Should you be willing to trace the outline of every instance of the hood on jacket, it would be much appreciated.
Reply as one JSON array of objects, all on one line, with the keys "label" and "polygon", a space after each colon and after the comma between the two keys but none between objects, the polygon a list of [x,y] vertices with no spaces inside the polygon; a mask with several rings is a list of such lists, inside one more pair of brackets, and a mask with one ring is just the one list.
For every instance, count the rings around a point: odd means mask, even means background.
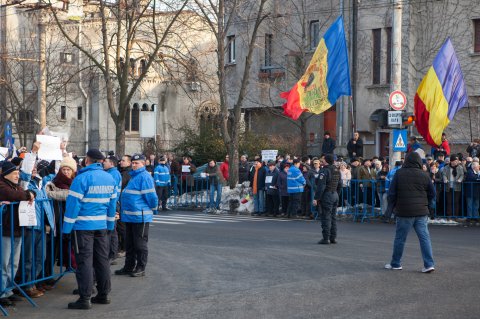
[{"label": "hood on jacket", "polygon": [[422,169],[422,161],[420,155],[416,152],[410,152],[405,159],[405,163],[403,164],[402,168],[413,168]]}]

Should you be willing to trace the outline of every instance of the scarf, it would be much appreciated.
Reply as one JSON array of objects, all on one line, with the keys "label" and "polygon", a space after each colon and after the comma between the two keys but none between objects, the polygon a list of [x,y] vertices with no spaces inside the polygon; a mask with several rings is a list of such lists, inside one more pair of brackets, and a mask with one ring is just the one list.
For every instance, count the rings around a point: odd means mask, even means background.
[{"label": "scarf", "polygon": [[452,170],[452,174],[455,179],[457,175],[457,167],[455,167],[450,164],[450,166]]},{"label": "scarf", "polygon": [[258,172],[261,167],[261,165],[260,165],[256,167],[255,166],[255,170],[253,182],[253,193],[254,195],[257,194],[258,191],[257,186],[257,182]]},{"label": "scarf", "polygon": [[73,179],[74,178],[68,178],[67,176],[63,174],[61,170],[60,170],[52,181],[55,186],[61,189],[69,189],[72,183]]}]

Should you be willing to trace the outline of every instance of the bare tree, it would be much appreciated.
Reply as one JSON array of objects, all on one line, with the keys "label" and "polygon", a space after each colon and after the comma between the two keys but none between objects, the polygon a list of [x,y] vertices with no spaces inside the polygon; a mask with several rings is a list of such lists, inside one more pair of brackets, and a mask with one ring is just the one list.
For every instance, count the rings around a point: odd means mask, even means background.
[{"label": "bare tree", "polygon": [[[14,132],[18,135],[21,145],[26,145],[27,141],[32,141],[36,132],[34,118],[38,104],[39,81],[38,76],[38,48],[36,34],[36,29],[31,30],[27,28],[20,34],[7,32],[8,57],[4,57],[5,77],[3,85],[6,91],[7,101],[6,106],[7,120],[12,120]],[[64,63],[59,52],[63,52],[66,46],[66,42],[54,36],[50,36],[46,42],[47,87],[46,96],[48,120],[48,124],[57,126],[59,117],[54,114],[55,108],[60,101],[67,106],[71,100],[71,88],[75,85],[77,70],[74,64]]]},{"label": "bare tree", "polygon": [[[229,187],[234,188],[238,181],[239,138],[241,131],[240,121],[241,119],[241,110],[245,100],[250,79],[250,71],[252,63],[252,58],[256,42],[257,34],[262,23],[269,15],[265,12],[265,7],[267,0],[250,1],[248,0],[210,0],[206,1],[200,0],[194,0],[195,4],[194,9],[202,13],[216,39],[216,48],[218,69],[217,73],[220,111],[220,127],[223,140],[231,159],[229,167]],[[227,70],[226,66],[227,62],[226,57],[227,51],[225,47],[229,45],[227,38],[232,27],[242,25],[243,35],[243,41],[246,52],[244,69],[237,82],[240,85],[232,91],[227,90]],[[233,100],[233,105],[229,105],[229,100]]]},{"label": "bare tree", "polygon": [[[90,4],[96,6],[93,15],[98,14],[98,18],[86,17],[79,22],[71,22],[79,25],[79,32],[75,34],[68,33],[64,27],[68,24],[58,10],[51,10],[54,19],[64,37],[86,57],[86,62],[103,77],[105,84],[106,98],[110,115],[115,124],[116,154],[123,154],[125,150],[125,121],[131,99],[141,86],[143,80],[156,64],[165,64],[170,57],[175,56],[176,49],[173,44],[179,42],[179,37],[172,32],[184,22],[181,17],[188,0],[178,1],[173,0],[117,1],[101,1]],[[141,62],[141,67],[137,70],[136,65]]]}]

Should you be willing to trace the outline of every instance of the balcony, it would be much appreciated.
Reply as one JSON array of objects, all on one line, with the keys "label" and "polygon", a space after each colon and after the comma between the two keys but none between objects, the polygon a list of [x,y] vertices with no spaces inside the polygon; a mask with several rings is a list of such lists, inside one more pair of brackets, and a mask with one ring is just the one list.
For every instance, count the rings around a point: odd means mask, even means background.
[{"label": "balcony", "polygon": [[259,71],[259,75],[258,76],[259,80],[268,81],[278,81],[284,79],[285,75],[285,71],[284,67],[280,66],[262,66]]}]

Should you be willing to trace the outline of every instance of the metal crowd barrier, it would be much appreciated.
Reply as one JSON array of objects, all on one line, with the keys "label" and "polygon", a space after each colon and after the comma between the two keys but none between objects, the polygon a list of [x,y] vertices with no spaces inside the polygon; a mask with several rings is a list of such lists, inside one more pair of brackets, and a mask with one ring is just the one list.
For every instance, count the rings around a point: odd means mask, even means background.
[{"label": "metal crowd barrier", "polygon": [[[35,202],[48,202],[52,209],[56,206],[55,228],[48,225],[45,212],[42,205],[41,220],[37,220],[37,225],[41,225],[41,229],[37,230],[33,227],[20,227],[20,236],[15,237],[14,230],[14,218],[19,219],[18,210],[14,209],[20,204],[14,203],[0,205],[0,262],[1,266],[0,271],[0,288],[1,296],[15,288],[34,308],[38,305],[26,294],[25,289],[39,283],[51,282],[52,286],[66,274],[74,271],[72,264],[72,253],[71,241],[63,239],[62,225],[64,212],[62,203],[53,201],[49,199],[39,199]],[[6,214],[10,214],[10,236],[4,236],[3,226]],[[9,312],[0,304],[0,310],[6,317]],[[4,284],[3,278],[5,273],[9,277]]]},{"label": "metal crowd barrier", "polygon": [[[373,218],[377,218],[385,215],[387,206],[384,202],[388,199],[384,195],[385,189],[382,181],[376,180],[350,180],[342,190],[339,195],[339,201],[338,214],[352,215],[354,220],[364,221]],[[452,188],[449,183],[437,182],[434,185],[436,197],[433,203],[430,203],[430,217],[438,219],[440,218],[453,219],[466,219],[479,220],[480,182],[463,182],[458,185],[459,190],[452,192]],[[369,183],[370,187],[366,187],[367,183]]]},{"label": "metal crowd barrier", "polygon": [[[374,218],[384,217],[387,207],[387,198],[385,190],[385,181],[375,180],[363,180],[353,179],[346,182],[339,194],[338,214],[352,216],[354,221],[364,222]],[[459,185],[459,191],[450,192],[450,184],[440,183],[435,183],[436,196],[435,203],[431,203],[432,207],[430,217],[435,218],[450,218],[455,219],[466,218],[479,220],[480,182],[464,182]],[[168,206],[175,209],[186,208],[204,208],[208,205],[209,197],[209,187],[208,178],[194,177],[192,175],[184,176],[171,175],[170,196],[167,201]],[[312,205],[310,208],[315,220],[319,218],[318,208]],[[313,179],[310,197],[312,201],[316,190],[316,184]]]}]

